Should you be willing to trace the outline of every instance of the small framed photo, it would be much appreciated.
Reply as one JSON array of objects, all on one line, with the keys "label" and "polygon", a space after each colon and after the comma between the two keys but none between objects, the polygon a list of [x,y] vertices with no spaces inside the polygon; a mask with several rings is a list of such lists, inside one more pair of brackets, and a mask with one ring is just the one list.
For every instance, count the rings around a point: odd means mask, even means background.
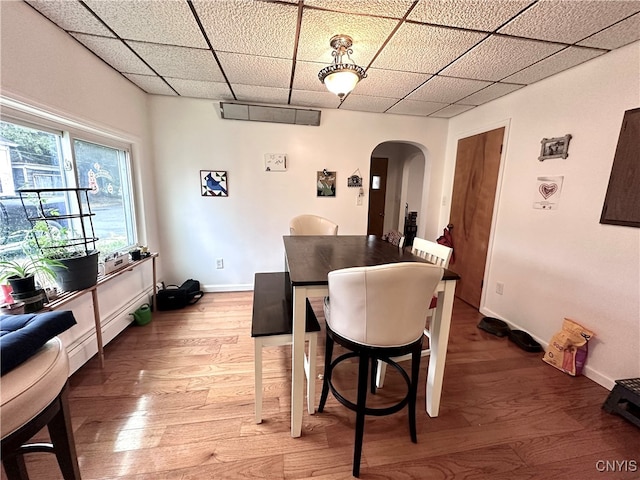
[{"label": "small framed photo", "polygon": [[362,177],[356,174],[352,175],[352,176],[348,177],[347,186],[350,187],[362,187],[363,183],[362,181]]},{"label": "small framed photo", "polygon": [[218,171],[200,170],[201,192],[201,196],[212,197],[228,197],[228,188],[227,171]]},{"label": "small framed photo", "polygon": [[543,138],[541,141],[541,148],[540,155],[538,158],[539,161],[555,158],[561,158],[566,159],[568,156],[568,149],[570,140],[572,136],[568,134],[562,137],[548,138]]}]

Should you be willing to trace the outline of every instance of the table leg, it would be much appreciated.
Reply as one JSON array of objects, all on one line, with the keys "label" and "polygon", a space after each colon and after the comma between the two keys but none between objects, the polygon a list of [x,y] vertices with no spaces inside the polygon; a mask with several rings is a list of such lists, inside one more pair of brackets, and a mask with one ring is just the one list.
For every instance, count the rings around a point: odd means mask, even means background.
[{"label": "table leg", "polygon": [[449,334],[452,314],[454,296],[456,281],[449,280],[444,282],[444,290],[439,292],[435,316],[430,327],[431,336],[430,341],[430,345],[431,353],[429,357],[426,393],[426,410],[430,417],[437,417],[439,413],[440,402]]},{"label": "table leg", "polygon": [[304,361],[305,327],[306,301],[307,295],[306,288],[302,287],[293,287],[293,314],[292,369],[291,410],[291,437],[300,437],[301,432],[304,397]]},{"label": "table leg", "polygon": [[100,363],[101,368],[104,368],[104,354],[102,334],[97,291],[97,288],[93,287],[91,291],[96,332],[96,338],[97,342],[98,352]]}]

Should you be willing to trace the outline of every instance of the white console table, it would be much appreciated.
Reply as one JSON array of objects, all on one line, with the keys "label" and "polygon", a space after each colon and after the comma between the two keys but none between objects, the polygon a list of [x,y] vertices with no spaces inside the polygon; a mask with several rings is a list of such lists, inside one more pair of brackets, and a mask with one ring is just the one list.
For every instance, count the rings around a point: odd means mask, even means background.
[{"label": "white console table", "polygon": [[51,302],[44,305],[44,310],[56,310],[68,303],[87,293],[91,293],[92,296],[93,310],[95,324],[98,353],[101,367],[104,367],[104,351],[102,335],[101,321],[97,291],[100,286],[114,279],[125,272],[131,271],[148,261],[152,261],[153,293],[153,305],[156,306],[156,259],[159,253],[150,253],[150,255],[140,260],[134,261],[130,263],[118,270],[109,274],[99,277],[97,283],[93,286],[86,289],[63,293],[57,298]]}]

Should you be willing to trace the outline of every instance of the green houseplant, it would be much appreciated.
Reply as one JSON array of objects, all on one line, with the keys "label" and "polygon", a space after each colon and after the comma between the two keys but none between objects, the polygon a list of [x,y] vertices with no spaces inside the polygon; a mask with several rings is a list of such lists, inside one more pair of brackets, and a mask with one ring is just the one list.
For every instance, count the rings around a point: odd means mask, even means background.
[{"label": "green houseplant", "polygon": [[56,278],[55,268],[62,268],[62,264],[57,260],[41,257],[29,257],[25,259],[6,259],[0,260],[0,283],[8,282],[11,286],[14,293],[24,293],[35,290],[35,278],[38,277],[42,280],[50,279],[53,280]]}]

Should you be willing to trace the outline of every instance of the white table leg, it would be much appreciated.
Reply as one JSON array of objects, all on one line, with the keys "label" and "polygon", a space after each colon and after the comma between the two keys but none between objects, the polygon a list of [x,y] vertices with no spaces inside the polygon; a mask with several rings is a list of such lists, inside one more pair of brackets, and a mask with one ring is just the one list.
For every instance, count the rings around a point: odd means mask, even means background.
[{"label": "white table leg", "polygon": [[431,336],[430,341],[430,345],[431,353],[429,357],[426,393],[426,410],[430,417],[438,417],[440,404],[445,364],[451,321],[454,296],[456,281],[452,280],[444,281],[444,290],[438,292],[438,298],[435,316],[433,318],[430,327]]},{"label": "white table leg", "polygon": [[291,436],[295,438],[301,435],[304,394],[304,357],[305,335],[305,326],[306,304],[307,292],[305,287],[294,287],[292,300],[293,306],[292,364],[291,419]]}]

